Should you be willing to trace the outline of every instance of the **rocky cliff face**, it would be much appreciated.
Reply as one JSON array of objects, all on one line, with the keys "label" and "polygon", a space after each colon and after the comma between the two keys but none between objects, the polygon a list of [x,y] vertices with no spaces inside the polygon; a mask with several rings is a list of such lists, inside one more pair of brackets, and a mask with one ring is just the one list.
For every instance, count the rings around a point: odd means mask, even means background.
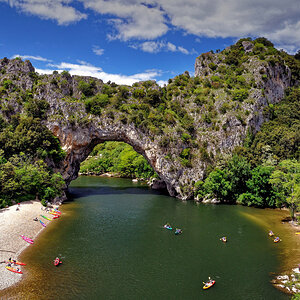
[{"label": "rocky cliff face", "polygon": [[[203,178],[207,165],[224,156],[229,155],[235,147],[242,144],[248,132],[257,132],[265,119],[263,112],[265,107],[281,100],[284,94],[284,89],[291,85],[291,73],[284,61],[261,60],[257,55],[251,55],[254,45],[249,42],[243,44],[244,52],[250,54],[238,67],[232,68],[226,54],[230,49],[216,54],[208,53],[197,57],[195,65],[195,78],[191,79],[187,73],[173,79],[166,88],[161,88],[154,83],[138,83],[127,89],[126,102],[117,105],[123,91],[113,84],[105,84],[100,80],[88,77],[71,76],[66,72],[61,74],[37,75],[29,61],[0,59],[1,105],[2,115],[8,119],[14,114],[24,112],[24,103],[28,97],[39,100],[45,100],[51,105],[43,122],[59,140],[67,155],[60,165],[55,167],[63,176],[67,185],[78,176],[80,164],[98,143],[111,140],[126,142],[145,157],[166,185],[170,195],[186,200],[193,197],[193,187],[195,182]],[[165,93],[168,101],[156,108],[159,112],[163,111],[163,128],[155,132],[159,125],[145,127],[144,122],[138,122],[129,113],[129,109],[137,109],[144,98],[138,94],[143,92],[149,95],[148,118],[152,120],[156,118],[151,113],[152,100],[159,101]],[[118,92],[109,96],[109,104],[99,113],[87,113],[86,102],[89,96],[106,93],[108,87]],[[180,116],[183,110],[182,119],[187,120],[182,128]],[[179,83],[183,80],[187,83],[182,90]],[[227,76],[230,72],[235,72],[232,80]],[[169,111],[173,107],[176,114]]]}]

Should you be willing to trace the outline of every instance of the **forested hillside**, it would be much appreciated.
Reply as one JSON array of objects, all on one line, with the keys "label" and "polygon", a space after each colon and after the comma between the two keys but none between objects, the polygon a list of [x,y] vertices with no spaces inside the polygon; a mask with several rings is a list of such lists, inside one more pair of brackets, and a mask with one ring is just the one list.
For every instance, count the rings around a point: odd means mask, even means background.
[{"label": "forested hillside", "polygon": [[[299,96],[300,66],[299,53],[293,56],[276,49],[271,42],[263,38],[253,39],[241,39],[235,44],[223,50],[201,54],[196,60],[194,78],[187,72],[170,79],[167,85],[161,87],[152,81],[138,82],[130,86],[119,86],[111,82],[104,83],[92,77],[72,76],[67,72],[38,75],[29,61],[0,59],[0,98],[1,102],[0,135],[1,163],[0,168],[1,206],[33,197],[45,201],[51,200],[62,193],[67,184],[77,176],[81,162],[92,153],[100,159],[91,158],[82,166],[82,172],[117,172],[123,176],[148,178],[155,173],[166,183],[170,195],[183,199],[215,199],[222,202],[237,203],[262,207],[286,205],[292,208],[299,202]],[[122,141],[129,144],[146,158],[139,156],[128,146],[104,141]]]}]

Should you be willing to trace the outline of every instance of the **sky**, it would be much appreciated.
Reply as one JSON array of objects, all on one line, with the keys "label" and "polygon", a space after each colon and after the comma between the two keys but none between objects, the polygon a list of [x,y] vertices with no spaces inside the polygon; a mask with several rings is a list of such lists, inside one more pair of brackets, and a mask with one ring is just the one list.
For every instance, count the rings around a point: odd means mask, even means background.
[{"label": "sky", "polygon": [[300,0],[159,0],[0,0],[0,58],[6,57],[10,58],[19,57],[30,60],[38,73],[47,74],[57,71],[67,70],[72,74],[91,76],[107,81],[129,85],[142,80],[156,80],[158,84],[163,85],[171,78],[188,71],[193,77],[195,59],[202,53],[212,50],[223,49],[244,37],[256,38],[262,36],[272,41],[278,49],[283,49],[292,55],[300,49]]}]

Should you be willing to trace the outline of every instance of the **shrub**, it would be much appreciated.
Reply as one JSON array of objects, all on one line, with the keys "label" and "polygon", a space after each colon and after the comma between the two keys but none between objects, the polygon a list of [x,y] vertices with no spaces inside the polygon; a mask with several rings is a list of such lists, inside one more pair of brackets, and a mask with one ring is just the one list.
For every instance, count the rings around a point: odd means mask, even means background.
[{"label": "shrub", "polygon": [[101,115],[101,108],[102,108],[106,107],[109,102],[108,97],[108,95],[104,94],[99,94],[95,96],[86,100],[85,103],[85,107],[87,112],[96,115]]},{"label": "shrub", "polygon": [[89,83],[86,82],[81,80],[80,82],[79,80],[78,86],[78,90],[82,92],[86,97],[89,97],[93,95],[94,93],[95,83],[96,82],[92,81]]},{"label": "shrub", "polygon": [[247,99],[249,94],[247,90],[245,89],[237,89],[239,90],[234,90],[233,93],[233,98],[231,98],[235,101],[243,102],[246,98]]}]

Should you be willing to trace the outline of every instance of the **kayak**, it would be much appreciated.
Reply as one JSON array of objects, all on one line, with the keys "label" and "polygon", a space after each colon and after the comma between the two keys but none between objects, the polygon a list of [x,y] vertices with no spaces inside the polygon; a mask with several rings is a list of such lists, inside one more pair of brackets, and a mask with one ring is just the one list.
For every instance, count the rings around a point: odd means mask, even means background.
[{"label": "kayak", "polygon": [[282,240],[278,237],[277,236],[274,240],[274,243],[277,243],[281,241]]},{"label": "kayak", "polygon": [[56,215],[51,219],[56,219],[60,217],[60,215]]},{"label": "kayak", "polygon": [[60,215],[60,213],[53,211],[48,212],[53,215]]},{"label": "kayak", "polygon": [[50,211],[57,214],[61,214],[61,212],[55,209],[53,209]]},{"label": "kayak", "polygon": [[63,262],[58,259],[55,259],[54,261],[54,265],[57,266]]},{"label": "kayak", "polygon": [[211,287],[215,284],[215,280],[211,280],[210,282],[205,283],[205,286],[204,284],[203,289],[207,289]]},{"label": "kayak", "polygon": [[14,262],[13,260],[10,260],[5,263],[11,263],[12,264],[25,266],[26,264],[27,263],[23,263],[18,261]]},{"label": "kayak", "polygon": [[45,227],[46,227],[45,223],[44,223],[40,220],[39,220],[42,226]]},{"label": "kayak", "polygon": [[29,243],[32,244],[34,243],[33,239],[27,237],[23,235],[20,236],[24,239],[22,240],[24,240]]},{"label": "kayak", "polygon": [[221,240],[221,241],[225,243],[227,242],[227,238],[225,237],[223,237],[219,239]]},{"label": "kayak", "polygon": [[300,232],[296,232],[295,234],[300,235]]},{"label": "kayak", "polygon": [[169,225],[164,225],[164,228],[167,229],[172,230],[172,227]]},{"label": "kayak", "polygon": [[6,265],[6,269],[12,272],[16,273],[23,274],[23,272],[19,270],[19,271],[15,268],[7,266]]},{"label": "kayak", "polygon": [[53,219],[51,219],[46,217],[42,215],[41,214],[42,217],[50,221]]},{"label": "kayak", "polygon": [[181,234],[182,232],[182,230],[181,229],[177,229],[176,227],[175,235]]},{"label": "kayak", "polygon": [[270,230],[268,234],[270,237],[274,236],[274,233],[271,231]]}]

